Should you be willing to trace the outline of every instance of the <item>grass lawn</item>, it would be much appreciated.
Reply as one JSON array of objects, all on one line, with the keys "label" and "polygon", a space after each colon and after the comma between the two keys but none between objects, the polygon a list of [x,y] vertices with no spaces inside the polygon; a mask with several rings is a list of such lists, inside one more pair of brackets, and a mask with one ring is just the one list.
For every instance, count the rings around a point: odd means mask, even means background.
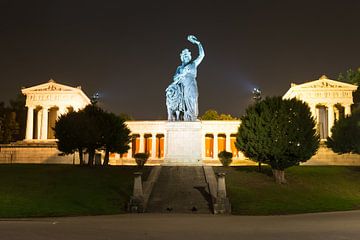
[{"label": "grass lawn", "polygon": [[263,173],[257,172],[257,167],[248,167],[216,168],[215,171],[226,171],[227,192],[231,202],[233,214],[252,215],[287,214],[301,213],[360,209],[360,167],[324,166],[299,166],[290,168],[284,171],[289,184],[283,185],[279,185],[274,182],[270,167],[263,167]]},{"label": "grass lawn", "polygon": [[[133,182],[133,174],[137,169],[134,167],[93,167],[93,168],[70,165],[45,165],[15,164],[13,165],[0,165],[0,217],[30,217],[53,216],[86,215],[109,214],[121,213],[125,211],[126,205],[132,192]],[[145,176],[149,169],[144,169]]]}]

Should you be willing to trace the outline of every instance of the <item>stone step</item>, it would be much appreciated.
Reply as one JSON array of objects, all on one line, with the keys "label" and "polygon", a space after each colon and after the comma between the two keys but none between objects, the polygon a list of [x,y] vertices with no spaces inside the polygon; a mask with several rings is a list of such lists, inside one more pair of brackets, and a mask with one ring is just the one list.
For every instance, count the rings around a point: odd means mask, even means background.
[{"label": "stone step", "polygon": [[147,206],[146,212],[167,213],[211,213],[210,197],[208,185],[206,182],[203,168],[198,166],[194,167],[195,166],[163,166],[157,181],[155,184]]}]

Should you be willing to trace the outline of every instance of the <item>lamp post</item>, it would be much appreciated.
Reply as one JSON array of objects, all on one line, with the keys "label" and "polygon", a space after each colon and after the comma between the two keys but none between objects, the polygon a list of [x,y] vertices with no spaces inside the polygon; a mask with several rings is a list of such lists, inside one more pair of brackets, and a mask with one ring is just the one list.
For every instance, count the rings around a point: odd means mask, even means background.
[{"label": "lamp post", "polygon": [[[262,93],[260,89],[258,88],[254,88],[252,92],[253,96],[253,100],[255,101],[255,105],[256,104],[261,101],[262,98],[261,93]],[[261,172],[261,161],[259,161],[258,164],[258,171]]]},{"label": "lamp post", "polygon": [[99,92],[98,94],[97,92],[93,94],[91,98],[91,103],[92,105],[96,105],[98,102],[100,98]]}]

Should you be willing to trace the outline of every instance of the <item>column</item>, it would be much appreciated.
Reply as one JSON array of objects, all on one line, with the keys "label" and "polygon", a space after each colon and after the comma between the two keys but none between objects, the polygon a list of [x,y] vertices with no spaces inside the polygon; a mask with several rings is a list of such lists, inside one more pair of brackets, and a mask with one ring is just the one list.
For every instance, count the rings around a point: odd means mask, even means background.
[{"label": "column", "polygon": [[213,148],[214,146],[213,153],[213,158],[217,159],[218,157],[218,134],[216,133],[214,133],[214,141]]},{"label": "column", "polygon": [[333,127],[334,123],[334,106],[332,105],[327,105],[328,115],[328,136],[331,136],[331,128]]},{"label": "column", "polygon": [[315,120],[317,133],[320,135],[320,130],[321,132],[320,127],[320,109],[318,106],[316,109],[316,118]]},{"label": "column", "polygon": [[206,158],[206,143],[205,145],[206,138],[206,134],[202,133],[201,138],[201,142],[202,140],[201,145],[201,158],[204,159]]},{"label": "column", "polygon": [[145,143],[144,145],[145,141],[144,143],[145,140],[144,135],[142,132],[140,135],[139,151],[140,153],[144,153],[145,149],[144,148]]},{"label": "column", "polygon": [[43,107],[42,113],[41,130],[41,140],[45,140],[47,139],[48,131],[48,107]]},{"label": "column", "polygon": [[344,106],[344,112],[346,118],[348,116],[351,115],[351,105],[349,104],[345,105]]},{"label": "column", "polygon": [[27,117],[26,134],[25,139],[28,140],[32,140],[33,138],[33,129],[34,111],[34,107],[30,106],[28,106]]},{"label": "column", "polygon": [[229,152],[233,152],[231,150],[231,143],[230,139],[231,135],[230,133],[226,133],[226,149],[225,150]]},{"label": "column", "polygon": [[43,110],[41,109],[42,110],[38,110],[37,117],[37,126],[36,130],[37,134],[37,139],[41,139],[41,125]]},{"label": "column", "polygon": [[156,150],[156,133],[152,133],[152,137],[151,146],[152,147],[151,156],[152,159],[155,159],[157,155],[156,152],[157,148]]}]

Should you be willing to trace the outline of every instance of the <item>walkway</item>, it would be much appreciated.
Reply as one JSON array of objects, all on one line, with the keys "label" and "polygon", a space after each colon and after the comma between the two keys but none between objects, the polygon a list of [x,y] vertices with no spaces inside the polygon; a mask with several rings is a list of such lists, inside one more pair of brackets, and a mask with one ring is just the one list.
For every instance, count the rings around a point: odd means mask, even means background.
[{"label": "walkway", "polygon": [[68,239],[85,240],[106,239],[139,240],[143,239],[152,240],[192,240],[244,239],[249,240],[259,239],[270,240],[337,240],[351,239],[356,240],[360,239],[360,211],[346,212],[279,216],[217,216],[205,214],[189,214],[185,215],[173,214],[141,214],[87,217],[37,219],[0,221],[0,239],[13,240],[26,240],[30,239],[43,240],[63,240]]}]

